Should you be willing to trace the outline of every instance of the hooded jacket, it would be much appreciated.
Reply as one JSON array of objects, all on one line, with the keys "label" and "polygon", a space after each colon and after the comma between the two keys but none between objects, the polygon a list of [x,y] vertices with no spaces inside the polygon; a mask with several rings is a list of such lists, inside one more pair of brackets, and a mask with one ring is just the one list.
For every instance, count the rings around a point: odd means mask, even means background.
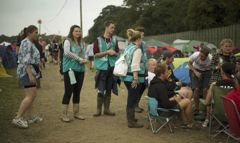
[{"label": "hooded jacket", "polygon": [[155,76],[151,82],[148,90],[148,96],[151,97],[155,98],[158,102],[158,107],[170,109],[170,108],[174,108],[177,104],[177,102],[175,100],[171,101],[169,100],[167,84],[167,81],[164,81],[159,78]]}]

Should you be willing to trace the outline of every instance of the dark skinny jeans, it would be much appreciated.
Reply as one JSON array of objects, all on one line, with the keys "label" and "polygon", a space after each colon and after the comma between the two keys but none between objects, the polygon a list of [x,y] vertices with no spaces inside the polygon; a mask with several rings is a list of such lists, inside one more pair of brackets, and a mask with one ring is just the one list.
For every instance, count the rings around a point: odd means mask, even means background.
[{"label": "dark skinny jeans", "polygon": [[80,102],[80,94],[84,79],[84,72],[78,72],[74,71],[75,76],[77,83],[73,85],[70,84],[70,79],[68,73],[69,72],[64,72],[64,86],[65,90],[62,102],[62,104],[66,104],[68,105],[70,101],[72,95],[73,93],[73,98],[72,100],[73,104],[79,104]]}]

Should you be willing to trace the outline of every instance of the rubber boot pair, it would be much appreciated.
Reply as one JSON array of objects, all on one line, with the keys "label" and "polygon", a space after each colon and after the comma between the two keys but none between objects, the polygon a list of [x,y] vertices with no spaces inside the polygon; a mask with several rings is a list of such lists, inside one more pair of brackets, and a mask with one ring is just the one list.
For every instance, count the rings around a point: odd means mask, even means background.
[{"label": "rubber boot pair", "polygon": [[110,116],[115,116],[115,113],[111,112],[110,109],[111,95],[106,95],[104,96],[100,94],[98,94],[97,101],[97,112],[92,116],[96,117],[100,116],[102,113],[102,106],[104,103],[104,114]]}]

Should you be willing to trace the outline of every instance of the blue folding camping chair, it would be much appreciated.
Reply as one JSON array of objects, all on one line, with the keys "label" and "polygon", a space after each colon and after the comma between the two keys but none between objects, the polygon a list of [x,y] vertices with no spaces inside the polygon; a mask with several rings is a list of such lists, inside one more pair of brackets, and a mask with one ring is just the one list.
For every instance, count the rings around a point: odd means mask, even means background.
[{"label": "blue folding camping chair", "polygon": [[[179,109],[174,109],[158,108],[158,103],[156,99],[151,97],[148,97],[148,117],[149,123],[151,127],[151,129],[154,134],[158,132],[165,126],[167,126],[169,129],[172,134],[174,132],[171,124],[170,121],[175,118],[180,111]],[[158,123],[161,123],[159,127],[157,127]],[[167,113],[164,115],[158,113],[160,113]],[[167,116],[165,115],[168,114]]]}]

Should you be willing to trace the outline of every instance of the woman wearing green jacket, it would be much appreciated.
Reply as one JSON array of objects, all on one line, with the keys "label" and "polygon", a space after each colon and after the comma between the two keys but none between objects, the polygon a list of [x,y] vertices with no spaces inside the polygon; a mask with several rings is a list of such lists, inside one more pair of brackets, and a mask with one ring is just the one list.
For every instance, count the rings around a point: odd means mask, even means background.
[{"label": "woman wearing green jacket", "polygon": [[70,103],[71,96],[73,93],[73,108],[74,118],[82,120],[86,119],[79,114],[80,93],[83,83],[84,80],[85,64],[87,60],[83,58],[85,57],[85,53],[84,48],[81,42],[82,35],[81,33],[81,29],[78,25],[73,25],[70,29],[70,31],[68,35],[68,37],[64,42],[64,49],[63,64],[64,84],[65,90],[62,102],[62,121],[67,122],[71,121],[69,120],[71,119],[67,116],[69,101]]},{"label": "woman wearing green jacket", "polygon": [[138,123],[136,118],[135,120],[135,107],[137,103],[137,101],[141,93],[142,86],[145,81],[145,73],[144,58],[142,52],[140,48],[141,42],[142,42],[141,33],[132,29],[128,29],[127,32],[128,37],[130,42],[131,42],[125,50],[124,52],[126,55],[126,59],[128,66],[128,71],[127,75],[123,78],[123,80],[128,91],[127,107],[126,110],[127,114],[128,126],[130,128],[139,128],[143,127],[143,125]]}]

